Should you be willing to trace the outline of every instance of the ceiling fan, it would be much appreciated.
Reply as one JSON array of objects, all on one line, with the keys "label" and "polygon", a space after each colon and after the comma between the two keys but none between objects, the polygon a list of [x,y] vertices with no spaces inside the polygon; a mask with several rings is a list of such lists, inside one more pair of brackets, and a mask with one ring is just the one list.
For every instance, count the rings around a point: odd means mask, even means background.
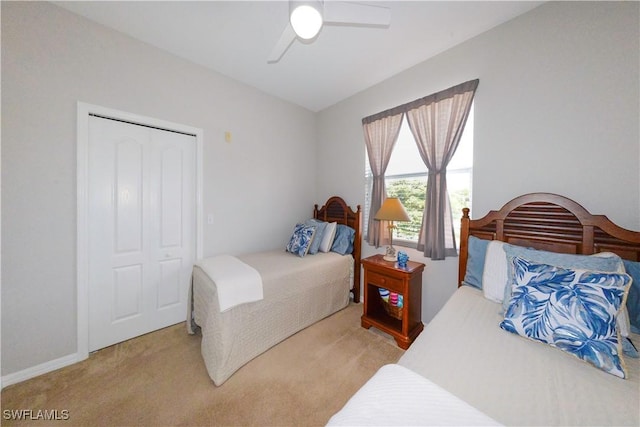
[{"label": "ceiling fan", "polygon": [[389,27],[391,18],[390,11],[388,7],[350,2],[327,0],[298,1],[290,0],[289,5],[290,10],[289,21],[267,60],[268,63],[277,63],[295,40],[308,41],[315,39],[324,24],[336,24],[350,26],[381,27]]}]

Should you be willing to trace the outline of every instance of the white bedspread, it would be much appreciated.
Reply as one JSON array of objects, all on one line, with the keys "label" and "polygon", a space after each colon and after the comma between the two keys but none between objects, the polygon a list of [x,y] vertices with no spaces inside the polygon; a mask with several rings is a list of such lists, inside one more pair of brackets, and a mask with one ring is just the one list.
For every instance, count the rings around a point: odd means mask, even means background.
[{"label": "white bedspread", "polygon": [[263,299],[263,288],[262,279],[257,270],[233,256],[229,255],[219,255],[200,260],[195,264],[206,272],[217,285],[218,299],[218,303],[220,312],[224,312],[234,307],[244,303],[259,301]]},{"label": "white bedspread", "polygon": [[501,425],[497,422],[427,379],[400,365],[392,364],[381,367],[373,377],[348,401],[341,411],[334,415],[328,422],[329,426],[473,426]]},{"label": "white bedspread", "polygon": [[240,260],[257,270],[262,278],[264,298],[258,301],[242,304],[222,313],[218,310],[219,286],[200,266],[196,265],[193,272],[192,296],[189,300],[188,319],[194,320],[187,323],[187,330],[192,334],[198,329],[194,326],[200,326],[202,337],[201,351],[208,373],[216,385],[221,385],[235,372],[252,359],[293,334],[347,306],[349,302],[349,291],[353,276],[353,257],[340,255],[334,252],[298,257],[281,249],[237,256]]},{"label": "white bedspread", "polygon": [[[450,299],[400,359],[399,364],[427,378],[502,424],[518,426],[640,426],[640,359],[624,357],[629,377],[622,379],[602,371],[559,349],[506,332],[499,327],[501,305],[484,298],[481,291],[463,285]],[[640,336],[632,334],[633,343],[640,343]]]}]

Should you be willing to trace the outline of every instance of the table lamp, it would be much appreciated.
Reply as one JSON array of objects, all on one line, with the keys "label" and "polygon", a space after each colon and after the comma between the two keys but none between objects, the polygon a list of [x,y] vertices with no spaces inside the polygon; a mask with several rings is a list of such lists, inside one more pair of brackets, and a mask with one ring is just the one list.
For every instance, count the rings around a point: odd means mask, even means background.
[{"label": "table lamp", "polygon": [[386,249],[386,253],[383,260],[392,262],[396,261],[396,251],[393,245],[393,229],[396,228],[394,221],[411,221],[404,207],[398,198],[394,197],[389,197],[384,202],[375,215],[374,219],[388,221],[389,239],[389,245]]}]

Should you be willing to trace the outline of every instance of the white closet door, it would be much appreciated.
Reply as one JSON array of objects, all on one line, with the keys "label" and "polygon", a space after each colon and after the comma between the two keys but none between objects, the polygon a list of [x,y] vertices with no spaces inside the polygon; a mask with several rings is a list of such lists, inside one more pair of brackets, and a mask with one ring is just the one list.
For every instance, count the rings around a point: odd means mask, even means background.
[{"label": "white closet door", "polygon": [[188,288],[195,255],[195,200],[196,142],[193,136],[91,116],[89,127],[89,352],[186,320]]}]

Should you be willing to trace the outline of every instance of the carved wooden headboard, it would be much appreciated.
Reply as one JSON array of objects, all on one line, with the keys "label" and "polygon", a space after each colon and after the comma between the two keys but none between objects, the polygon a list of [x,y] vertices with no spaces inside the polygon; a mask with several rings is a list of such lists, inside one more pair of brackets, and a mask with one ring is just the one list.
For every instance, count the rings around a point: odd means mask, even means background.
[{"label": "carved wooden headboard", "polygon": [[358,304],[360,297],[360,263],[361,257],[362,217],[360,204],[357,206],[355,211],[350,208],[343,199],[337,196],[334,196],[329,198],[325,204],[319,209],[317,203],[314,208],[314,218],[327,222],[335,222],[349,226],[355,230],[353,255],[354,261],[354,280],[352,292],[354,302]]},{"label": "carved wooden headboard", "polygon": [[488,240],[498,240],[521,246],[531,247],[560,253],[591,254],[602,252],[613,252],[627,260],[640,261],[640,232],[628,230],[613,223],[605,215],[593,215],[575,201],[556,194],[546,193],[531,193],[513,199],[497,211],[491,211],[482,218],[475,220],[469,219],[469,209],[464,208],[461,223],[461,236],[458,287],[460,286],[466,271],[468,252],[468,237],[473,236]]}]

